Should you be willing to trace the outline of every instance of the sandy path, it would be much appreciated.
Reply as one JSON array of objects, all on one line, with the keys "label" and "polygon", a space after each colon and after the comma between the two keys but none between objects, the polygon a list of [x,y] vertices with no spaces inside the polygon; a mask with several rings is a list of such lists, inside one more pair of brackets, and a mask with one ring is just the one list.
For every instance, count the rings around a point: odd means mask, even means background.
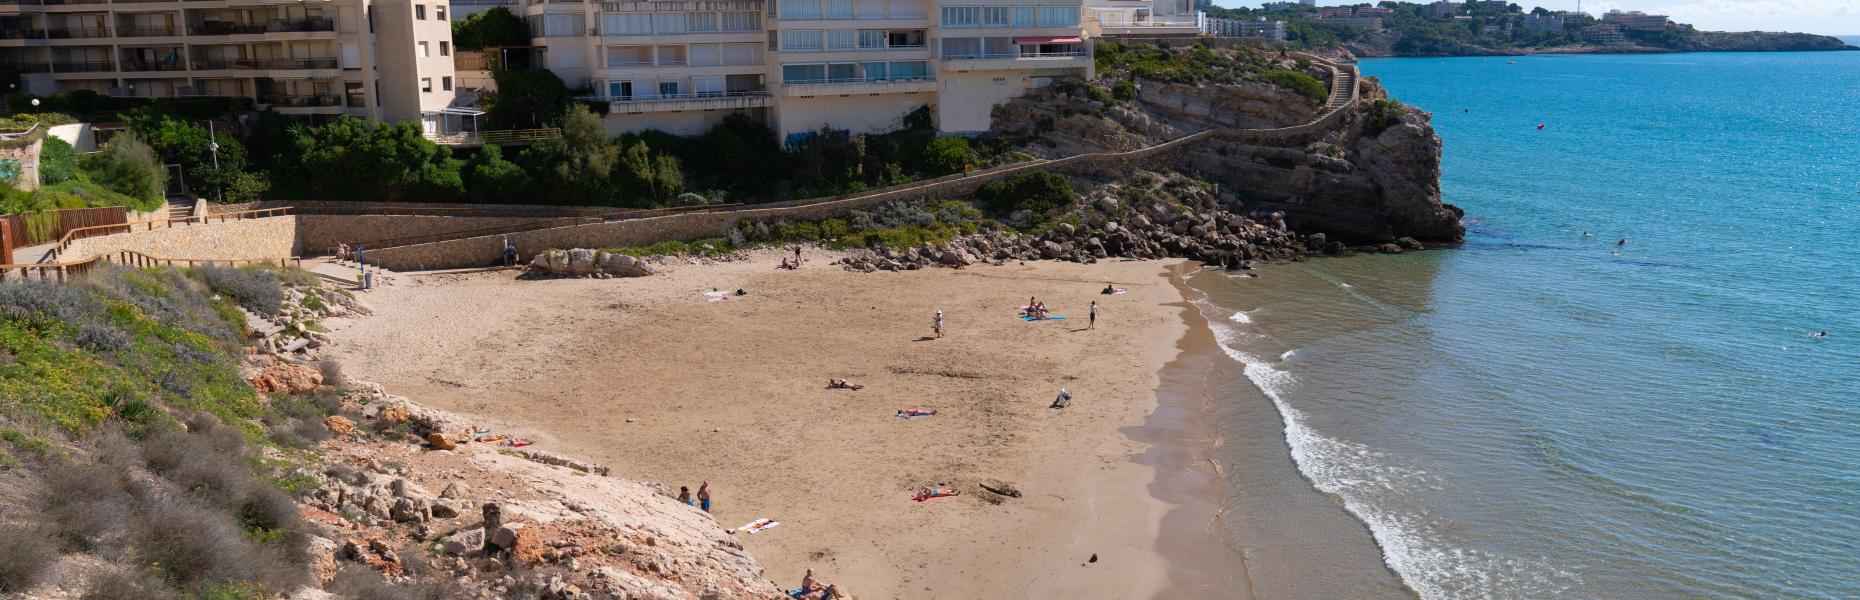
[{"label": "sandy path", "polygon": [[[744,539],[771,579],[792,586],[807,566],[863,598],[1141,597],[1164,588],[1168,569],[1155,549],[1159,522],[1168,507],[1147,493],[1155,471],[1131,460],[1145,448],[1118,430],[1141,424],[1155,404],[1156,377],[1184,330],[1164,262],[1052,263],[872,274],[844,273],[817,253],[800,272],[774,271],[775,253],[766,252],[749,262],[683,266],[643,279],[516,281],[508,274],[405,277],[366,296],[377,316],[353,321],[336,333],[336,356],[350,373],[437,408],[482,415],[487,422],[539,438],[539,447],[584,456],[614,467],[616,475],[692,486],[709,479],[716,498],[715,515],[726,528],[769,516],[784,524]],[[911,484],[946,482],[966,487],[989,477],[1015,482],[1027,496],[994,506],[973,495],[919,504],[908,499]],[[1014,314],[1032,294],[1077,320],[1023,323]],[[1062,385],[1074,392],[1074,407],[1058,412],[1045,408]],[[951,333],[929,340],[931,313],[943,308]],[[707,303],[703,291],[741,287],[751,295]],[[861,391],[825,390],[828,377],[843,377],[869,386]],[[906,406],[937,409],[940,415],[907,421],[893,416]],[[1102,305],[1098,331],[1081,331],[1092,300]],[[1105,280],[1130,288],[1128,295],[1100,296]]]}]

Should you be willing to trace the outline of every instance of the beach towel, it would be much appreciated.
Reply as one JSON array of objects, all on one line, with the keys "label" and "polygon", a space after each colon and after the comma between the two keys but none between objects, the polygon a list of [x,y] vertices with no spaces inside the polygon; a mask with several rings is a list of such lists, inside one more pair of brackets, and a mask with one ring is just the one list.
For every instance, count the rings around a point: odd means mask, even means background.
[{"label": "beach towel", "polygon": [[752,534],[757,533],[777,526],[781,523],[768,518],[760,518],[739,528],[738,530],[744,532]]},{"label": "beach towel", "polygon": [[1034,321],[1049,320],[1065,320],[1069,317],[1062,315],[1050,315],[1043,319],[1038,319],[1028,315],[1020,315],[1021,320],[1030,322]]}]

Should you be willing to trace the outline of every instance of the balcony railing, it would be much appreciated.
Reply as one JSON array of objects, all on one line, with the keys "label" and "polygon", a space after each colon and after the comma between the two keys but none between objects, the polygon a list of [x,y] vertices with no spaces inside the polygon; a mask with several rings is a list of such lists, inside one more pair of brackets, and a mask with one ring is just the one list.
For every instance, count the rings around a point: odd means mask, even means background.
[{"label": "balcony railing", "polygon": [[49,6],[66,5],[80,5],[103,4],[109,0],[43,0],[43,5]]},{"label": "balcony railing", "polygon": [[106,38],[111,36],[108,28],[53,28],[46,31],[48,39],[73,39]]},{"label": "balcony railing", "polygon": [[649,102],[730,98],[748,98],[769,97],[769,92],[765,90],[743,90],[737,91],[702,92],[678,94],[635,94],[631,96],[580,96],[576,100],[603,102],[619,102],[623,103],[638,102]]},{"label": "balcony railing", "polygon": [[561,138],[560,128],[538,129],[498,130],[479,132],[464,132],[450,133],[428,132],[423,136],[438,145],[449,146],[482,146],[488,144],[494,144],[502,146],[513,145],[529,145],[539,141]]},{"label": "balcony railing", "polygon": [[20,73],[45,73],[50,71],[50,64],[42,62],[32,63],[8,62],[0,62],[0,71],[10,71]]},{"label": "balcony railing", "polygon": [[268,29],[265,24],[255,23],[242,23],[220,22],[215,21],[196,24],[189,27],[190,33],[194,35],[227,35],[260,34],[267,33]]},{"label": "balcony railing", "polygon": [[61,73],[100,72],[116,71],[114,63],[107,61],[52,61],[51,66],[51,71]]},{"label": "balcony railing", "polygon": [[187,71],[187,61],[177,59],[148,62],[139,60],[127,59],[122,62],[122,71],[139,72],[178,71]]},{"label": "balcony railing", "polygon": [[269,32],[320,32],[335,31],[334,19],[323,17],[303,19],[281,19],[269,21]]},{"label": "balcony railing", "polygon": [[260,95],[256,98],[258,103],[271,105],[275,107],[335,107],[343,105],[342,97],[335,95]]},{"label": "balcony railing", "polygon": [[926,75],[924,76],[896,77],[883,78],[877,77],[835,78],[782,81],[783,85],[797,86],[844,84],[864,84],[869,83],[874,84],[924,82],[935,81],[934,76]]},{"label": "balcony railing", "polygon": [[176,2],[180,0],[110,0],[114,3],[120,4],[131,3],[145,3],[168,2]]},{"label": "balcony railing", "polygon": [[116,29],[118,37],[156,37],[180,35],[180,28],[173,26],[132,26],[128,27],[120,26]]},{"label": "balcony railing", "polygon": [[988,53],[962,53],[946,54],[940,57],[944,60],[974,60],[997,59],[1040,58],[1078,57],[1088,56],[1086,51],[1080,50],[1079,51],[1049,52]]},{"label": "balcony railing", "polygon": [[5,30],[0,30],[0,39],[44,39],[46,36],[46,30],[42,29],[23,28],[19,29]]},{"label": "balcony railing", "polygon": [[338,58],[283,59],[203,59],[195,61],[195,69],[200,70],[218,70],[233,69],[256,70],[302,69],[338,69]]}]

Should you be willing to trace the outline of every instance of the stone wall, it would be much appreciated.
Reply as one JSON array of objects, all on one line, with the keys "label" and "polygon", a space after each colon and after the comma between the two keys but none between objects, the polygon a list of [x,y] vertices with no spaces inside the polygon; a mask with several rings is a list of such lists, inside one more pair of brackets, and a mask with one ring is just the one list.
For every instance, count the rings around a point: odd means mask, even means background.
[{"label": "stone wall", "polygon": [[352,246],[395,238],[423,235],[448,233],[533,222],[539,220],[531,217],[467,217],[400,215],[332,215],[296,214],[298,247],[309,255],[329,254],[338,243],[347,243]]},{"label": "stone wall", "polygon": [[33,139],[30,143],[22,144],[17,147],[7,146],[0,146],[0,161],[12,161],[16,176],[7,183],[16,189],[24,191],[31,191],[40,187],[39,157],[42,146],[42,139]]},{"label": "stone wall", "polygon": [[130,250],[159,258],[210,260],[234,260],[283,258],[297,255],[295,244],[296,217],[282,216],[202,224],[188,224],[176,223],[172,226],[76,240],[60,256],[60,262],[77,262],[95,255]]}]

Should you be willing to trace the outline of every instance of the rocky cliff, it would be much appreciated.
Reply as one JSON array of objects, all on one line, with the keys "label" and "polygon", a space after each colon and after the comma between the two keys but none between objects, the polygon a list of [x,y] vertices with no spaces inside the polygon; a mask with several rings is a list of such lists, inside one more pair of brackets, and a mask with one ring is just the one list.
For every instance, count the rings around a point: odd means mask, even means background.
[{"label": "rocky cliff", "polygon": [[[1439,185],[1441,141],[1432,128],[1427,113],[1390,101],[1374,78],[1360,81],[1362,98],[1330,131],[1294,142],[1255,141],[1245,136],[1219,136],[1193,145],[1148,169],[1181,169],[1219,185],[1228,210],[1264,222],[1277,212],[1292,230],[1304,234],[1324,233],[1335,242],[1382,244],[1408,237],[1431,243],[1458,242],[1464,235],[1459,208],[1441,202]],[[1139,148],[1208,129],[1284,128],[1309,122],[1322,111],[1319,101],[1279,86],[1261,83],[1197,84],[1139,81],[1133,99],[1109,104],[1088,94],[1056,89],[1033,94],[996,108],[996,133],[1018,140],[1030,152],[1044,157]],[[1307,66],[1306,73],[1328,77],[1327,71]]]}]

